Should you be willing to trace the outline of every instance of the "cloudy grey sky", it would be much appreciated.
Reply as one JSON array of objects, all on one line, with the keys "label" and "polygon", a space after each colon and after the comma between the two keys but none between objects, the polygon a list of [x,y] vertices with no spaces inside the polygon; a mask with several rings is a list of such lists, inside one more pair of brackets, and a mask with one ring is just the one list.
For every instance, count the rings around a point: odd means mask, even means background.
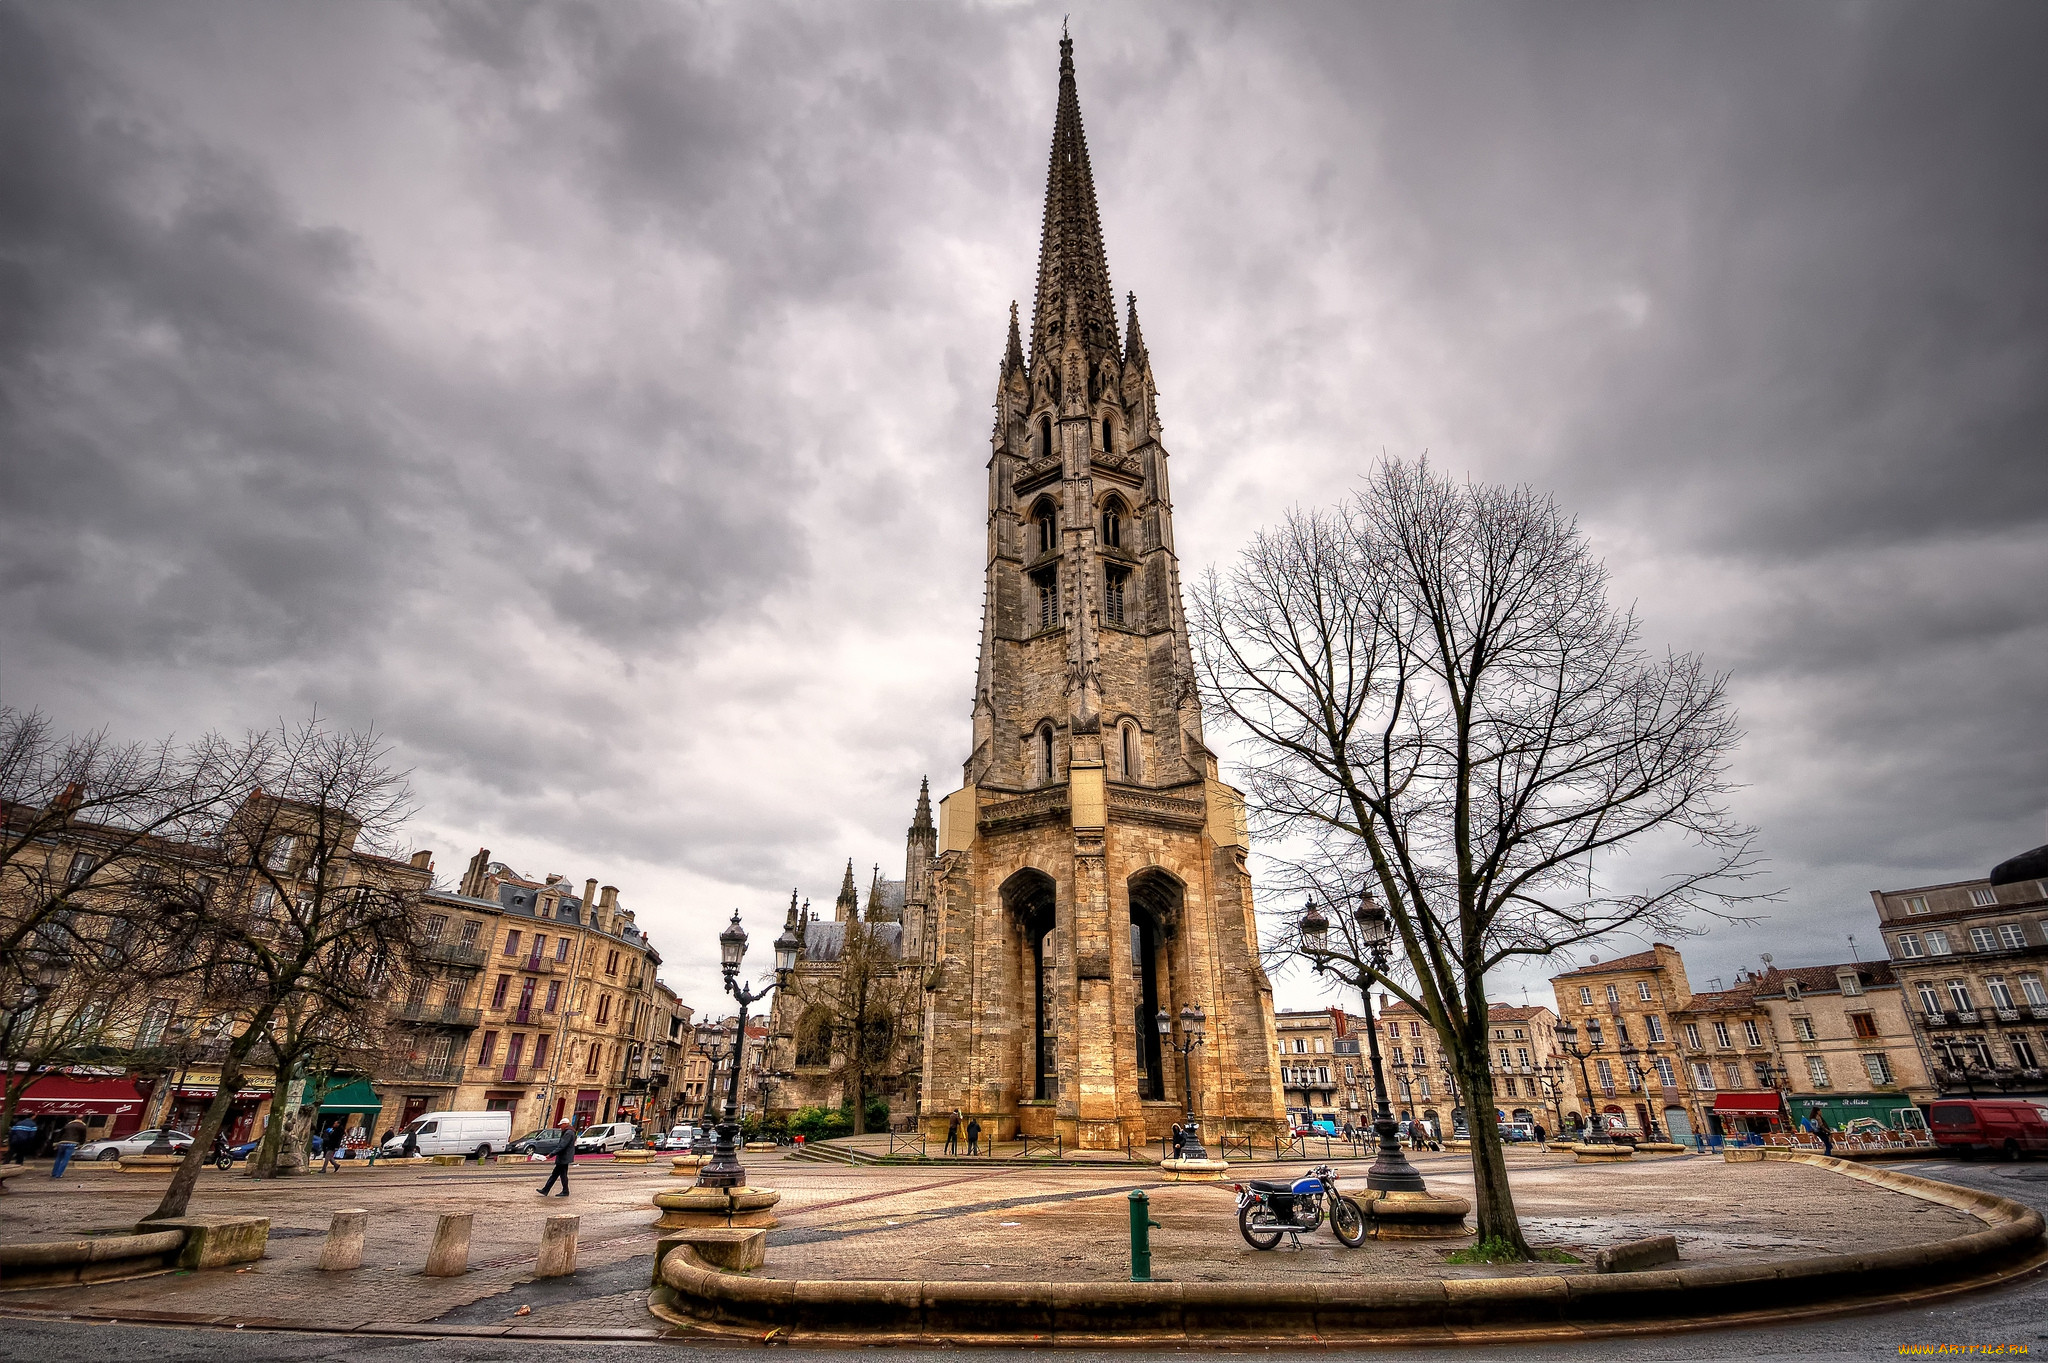
[{"label": "cloudy grey sky", "polygon": [[[450,875],[479,844],[521,869],[619,884],[693,1003],[712,1003],[715,922],[739,904],[765,947],[790,885],[829,899],[845,857],[899,871],[918,776],[950,790],[967,747],[990,398],[1010,300],[1030,294],[1064,5],[41,3],[0,4],[0,700],[134,736],[258,725],[311,710],[387,732],[423,797],[417,836]],[[2017,3],[1200,5],[1074,6],[1079,78],[1115,286],[1137,290],[1175,460],[1179,543],[1191,574],[1293,504],[1335,501],[1382,450],[1554,492],[1588,529],[1658,645],[1700,650],[1731,674],[1749,736],[1739,766],[1782,899],[1767,922],[1686,945],[1695,979],[1878,946],[1866,891],[1964,877],[2043,839],[2048,800],[2048,9]]]}]

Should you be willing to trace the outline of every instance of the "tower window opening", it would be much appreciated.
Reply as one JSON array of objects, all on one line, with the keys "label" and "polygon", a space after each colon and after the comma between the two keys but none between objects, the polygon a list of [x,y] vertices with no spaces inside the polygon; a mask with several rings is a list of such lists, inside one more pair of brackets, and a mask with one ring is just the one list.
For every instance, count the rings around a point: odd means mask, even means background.
[{"label": "tower window opening", "polygon": [[1053,454],[1052,425],[1049,417],[1040,417],[1040,452],[1041,456]]},{"label": "tower window opening", "polygon": [[1041,554],[1053,551],[1058,545],[1057,513],[1049,502],[1041,502],[1033,513],[1036,551]]},{"label": "tower window opening", "polygon": [[1105,588],[1105,615],[1109,622],[1120,625],[1125,624],[1125,600],[1128,571],[1112,569],[1106,573]]},{"label": "tower window opening", "polygon": [[1124,779],[1128,781],[1136,780],[1138,776],[1138,748],[1136,727],[1127,723],[1120,729],[1121,768]]},{"label": "tower window opening", "polygon": [[1124,518],[1124,511],[1120,502],[1113,500],[1105,507],[1103,515],[1103,541],[1106,546],[1114,548],[1121,548],[1122,525]]},{"label": "tower window opening", "polygon": [[1059,623],[1058,592],[1057,588],[1058,578],[1057,571],[1053,570],[1037,575],[1033,580],[1037,588],[1038,600],[1038,626],[1042,631],[1054,628]]},{"label": "tower window opening", "polygon": [[1052,728],[1048,725],[1040,730],[1040,779],[1042,784],[1049,784],[1055,779],[1055,742]]},{"label": "tower window opening", "polygon": [[1102,447],[1105,452],[1110,452],[1114,450],[1113,439],[1113,427],[1110,419],[1105,418],[1102,423]]}]

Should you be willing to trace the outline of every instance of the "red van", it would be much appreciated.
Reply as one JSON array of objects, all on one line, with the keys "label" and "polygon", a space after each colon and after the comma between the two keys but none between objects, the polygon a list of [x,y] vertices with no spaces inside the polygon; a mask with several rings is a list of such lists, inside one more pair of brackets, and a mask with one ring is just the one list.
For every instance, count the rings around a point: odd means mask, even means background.
[{"label": "red van", "polygon": [[1967,1154],[1981,1150],[1994,1151],[2015,1160],[2025,1153],[2048,1152],[2048,1099],[1957,1099],[1937,1101],[1930,1110],[1930,1125],[1937,1145]]}]

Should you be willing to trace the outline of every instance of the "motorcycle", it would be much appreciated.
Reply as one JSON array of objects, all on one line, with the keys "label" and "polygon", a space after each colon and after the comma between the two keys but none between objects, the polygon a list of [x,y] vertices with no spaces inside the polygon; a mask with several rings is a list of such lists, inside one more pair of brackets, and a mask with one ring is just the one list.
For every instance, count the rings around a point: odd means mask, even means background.
[{"label": "motorcycle", "polygon": [[1331,1166],[1322,1164],[1290,1183],[1255,1181],[1237,1185],[1239,1229],[1245,1241],[1256,1250],[1274,1250],[1283,1235],[1291,1235],[1298,1250],[1300,1234],[1316,1230],[1327,1216],[1338,1241],[1347,1247],[1358,1247],[1366,1237],[1364,1214],[1355,1200],[1340,1193]]}]

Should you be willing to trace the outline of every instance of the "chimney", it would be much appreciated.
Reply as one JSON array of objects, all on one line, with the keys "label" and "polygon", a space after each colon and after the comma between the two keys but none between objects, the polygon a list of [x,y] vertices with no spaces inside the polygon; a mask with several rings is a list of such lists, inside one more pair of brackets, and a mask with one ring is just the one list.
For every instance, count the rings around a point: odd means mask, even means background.
[{"label": "chimney", "polygon": [[488,848],[480,848],[470,860],[460,887],[460,893],[472,897],[484,897],[484,883],[488,874],[489,852]]},{"label": "chimney", "polygon": [[586,878],[581,907],[583,921],[587,924],[593,923],[598,884],[594,878]]},{"label": "chimney", "polygon": [[616,886],[602,886],[600,893],[600,903],[602,915],[599,925],[600,930],[608,933],[612,931],[612,918],[618,911]]},{"label": "chimney", "polygon": [[410,864],[414,869],[432,870],[432,859],[433,855],[431,850],[421,850],[413,853],[410,859]]}]

